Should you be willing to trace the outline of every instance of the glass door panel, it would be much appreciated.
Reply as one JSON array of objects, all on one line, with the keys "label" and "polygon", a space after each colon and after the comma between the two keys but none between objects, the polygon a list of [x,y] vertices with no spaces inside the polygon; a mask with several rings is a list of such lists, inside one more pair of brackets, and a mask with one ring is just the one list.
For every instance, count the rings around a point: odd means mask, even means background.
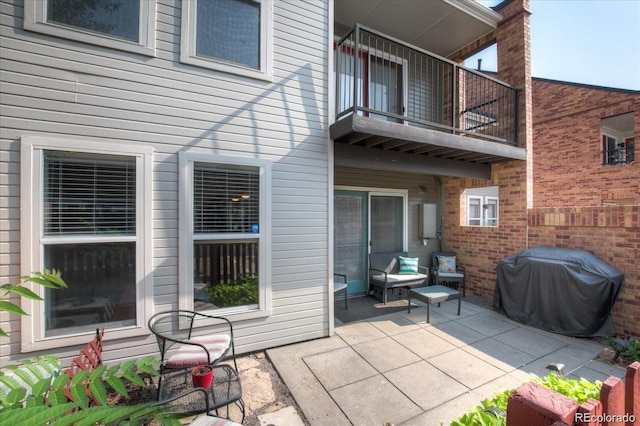
[{"label": "glass door panel", "polygon": [[[369,67],[369,82],[368,103],[369,108],[377,111],[399,115],[403,115],[403,98],[402,79],[403,73],[401,64],[371,55]],[[371,117],[381,120],[393,121],[398,122],[398,119],[379,114],[371,113]]]},{"label": "glass door panel", "polygon": [[404,215],[403,210],[404,200],[402,196],[380,195],[371,195],[370,200],[370,232],[371,236],[370,241],[370,248],[372,253],[400,251],[404,250]]},{"label": "glass door panel", "polygon": [[363,293],[367,291],[367,249],[366,245],[367,237],[367,193],[352,191],[336,191],[334,205],[334,273],[347,275],[348,285],[348,294]]}]

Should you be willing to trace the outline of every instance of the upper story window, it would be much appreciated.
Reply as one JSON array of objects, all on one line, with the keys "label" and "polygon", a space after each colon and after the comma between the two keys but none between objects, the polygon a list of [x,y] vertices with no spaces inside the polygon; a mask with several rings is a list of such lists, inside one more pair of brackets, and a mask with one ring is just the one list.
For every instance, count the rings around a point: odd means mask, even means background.
[{"label": "upper story window", "polygon": [[464,193],[464,197],[466,209],[466,220],[463,222],[468,226],[498,226],[499,222],[499,207],[498,186],[492,186],[491,187],[475,188],[467,189]]},{"label": "upper story window", "polygon": [[248,316],[259,316],[267,314],[269,303],[269,260],[268,251],[270,231],[269,227],[268,192],[270,177],[270,163],[256,159],[227,158],[205,154],[185,153],[181,155],[181,179],[182,197],[180,213],[181,234],[181,262],[192,267],[181,269],[180,290],[181,308],[199,311],[210,311],[215,310]]},{"label": "upper story window", "polygon": [[25,0],[25,7],[24,28],[28,30],[87,43],[148,55],[155,55],[155,40],[156,0],[100,0],[96,1],[74,0]]},{"label": "upper story window", "polygon": [[256,78],[271,79],[271,67],[272,45],[271,41],[272,25],[272,0],[194,0],[182,2],[181,62]]},{"label": "upper story window", "polygon": [[602,165],[611,165],[631,163],[635,161],[635,146],[633,120],[633,113],[629,113],[602,119],[601,127],[602,139]]}]

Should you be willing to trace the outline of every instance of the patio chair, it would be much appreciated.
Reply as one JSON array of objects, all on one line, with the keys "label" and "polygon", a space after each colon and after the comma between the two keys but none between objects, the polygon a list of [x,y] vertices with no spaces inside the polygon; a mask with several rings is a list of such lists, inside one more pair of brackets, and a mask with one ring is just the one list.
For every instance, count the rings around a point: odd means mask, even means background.
[{"label": "patio chair", "polygon": [[[347,276],[343,274],[334,274],[334,297],[339,295],[344,294],[345,311],[346,310],[348,309],[347,300],[347,288],[348,290],[347,281]],[[343,283],[338,283],[335,278],[339,278],[343,280]]]},{"label": "patio chair", "polygon": [[[149,328],[156,337],[160,352],[162,364],[160,368],[160,376],[158,386],[159,391],[163,376],[167,371],[189,369],[202,365],[215,365],[231,352],[231,356],[233,360],[233,366],[237,372],[232,324],[228,319],[187,310],[177,310],[158,313],[152,316],[148,321]],[[208,334],[194,335],[195,327],[206,327]]]},{"label": "patio chair", "polygon": [[464,298],[466,295],[465,268],[457,261],[456,253],[454,252],[432,252],[432,269],[433,285],[444,285],[458,290],[461,285]]}]

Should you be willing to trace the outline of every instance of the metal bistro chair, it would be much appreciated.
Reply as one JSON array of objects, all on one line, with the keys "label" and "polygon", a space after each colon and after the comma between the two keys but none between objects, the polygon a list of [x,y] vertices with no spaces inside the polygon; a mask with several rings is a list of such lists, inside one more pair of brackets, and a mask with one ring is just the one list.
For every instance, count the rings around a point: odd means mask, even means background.
[{"label": "metal bistro chair", "polygon": [[[337,296],[341,294],[344,294],[345,311],[346,310],[348,309],[347,300],[347,276],[343,274],[334,274],[334,296]],[[341,283],[338,283],[335,279],[339,277],[345,282]]]},{"label": "metal bistro chair", "polygon": [[[234,368],[237,373],[232,324],[228,319],[187,310],[176,310],[163,312],[153,315],[148,322],[149,327],[156,337],[160,351],[162,364],[160,370],[161,375],[159,379],[158,388],[160,395],[160,387],[163,376],[166,372],[173,370],[184,370],[203,365],[215,365],[231,352]],[[216,330],[212,333],[196,336],[192,335],[197,322],[197,327],[205,327],[209,330]]]},{"label": "metal bistro chair", "polygon": [[462,288],[463,297],[466,297],[465,268],[457,262],[456,252],[433,252],[432,254],[432,275],[434,285],[444,285],[455,288],[457,290],[460,285]]}]

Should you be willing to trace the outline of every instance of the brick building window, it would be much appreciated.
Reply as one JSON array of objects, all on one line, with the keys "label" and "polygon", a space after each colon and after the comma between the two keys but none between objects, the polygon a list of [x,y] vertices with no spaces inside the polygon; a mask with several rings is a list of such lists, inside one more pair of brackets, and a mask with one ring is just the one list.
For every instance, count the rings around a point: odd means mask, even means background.
[{"label": "brick building window", "polygon": [[633,131],[633,113],[628,113],[602,119],[601,128],[602,160],[602,165],[612,165],[632,163],[635,161],[635,143]]},{"label": "brick building window", "polygon": [[464,191],[463,196],[465,207],[464,211],[466,216],[462,222],[468,226],[498,226],[499,222],[499,208],[498,186],[490,186],[492,187],[470,188]]}]

